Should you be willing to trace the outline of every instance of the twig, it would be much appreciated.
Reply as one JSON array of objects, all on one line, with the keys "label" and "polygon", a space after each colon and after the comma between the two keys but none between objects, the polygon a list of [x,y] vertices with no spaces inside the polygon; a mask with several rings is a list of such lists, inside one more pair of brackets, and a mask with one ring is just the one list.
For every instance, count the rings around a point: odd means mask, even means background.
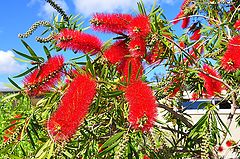
[{"label": "twig", "polygon": [[158,104],[158,107],[162,108],[166,110],[172,114],[177,118],[181,120],[188,128],[191,128],[193,126],[187,119],[187,118],[180,114],[174,111],[174,110],[167,106],[162,104]]},{"label": "twig", "polygon": [[[233,120],[233,118],[235,114],[238,107],[237,104],[236,100],[237,96],[236,98],[236,94],[234,91],[232,94],[232,101],[231,110],[228,116],[226,125],[228,129],[229,129]],[[222,145],[227,136],[227,131],[225,131],[223,137],[223,138],[220,145]]]}]

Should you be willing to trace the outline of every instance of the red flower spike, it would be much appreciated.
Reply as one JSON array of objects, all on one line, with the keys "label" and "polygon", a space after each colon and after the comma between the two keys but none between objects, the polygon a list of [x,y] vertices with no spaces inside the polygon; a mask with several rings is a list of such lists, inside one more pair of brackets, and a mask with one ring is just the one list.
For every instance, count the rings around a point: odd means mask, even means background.
[{"label": "red flower spike", "polygon": [[184,17],[184,11],[182,9],[174,19],[173,24],[177,24],[180,20],[177,19]]},{"label": "red flower spike", "polygon": [[145,40],[141,38],[133,38],[135,39],[131,39],[130,43],[129,41],[129,45],[128,48],[129,46],[130,55],[132,55],[134,57],[143,57],[145,55],[146,51],[146,47]]},{"label": "red flower spike", "polygon": [[78,76],[74,78],[73,82],[71,82],[69,87],[67,91],[64,95],[62,99],[59,107],[53,114],[49,120],[47,124],[47,128],[51,137],[53,137],[54,141],[56,141],[69,140],[76,132],[82,121],[88,112],[89,105],[91,104],[96,93],[96,82],[88,75],[78,75]]},{"label": "red flower spike", "polygon": [[148,54],[145,59],[146,59],[146,61],[150,64],[151,64],[159,60],[160,53],[161,55],[163,51],[162,47],[163,47],[161,43],[159,42],[158,42],[153,46],[153,50],[152,48],[151,53]]},{"label": "red flower spike", "polygon": [[[127,58],[122,61],[118,67],[118,70],[123,76],[126,81],[127,82],[131,82],[141,78],[141,77],[143,73],[143,68],[141,63],[141,59],[140,58],[136,58],[130,57],[132,58]],[[130,73],[129,70],[131,70],[131,71]],[[127,78],[131,77],[130,78],[130,79]],[[131,69],[130,68],[131,66]]]},{"label": "red flower spike", "polygon": [[[222,83],[214,79],[203,73],[199,73],[199,75],[204,81],[204,86],[206,90],[207,95],[211,96],[209,97],[216,95],[216,93],[219,93],[220,94],[223,89],[222,87]],[[221,76],[215,71],[217,70],[213,70],[209,65],[205,64],[204,63],[203,69],[205,72],[213,76],[221,79]]]},{"label": "red flower spike", "polygon": [[222,153],[224,149],[223,146],[219,146],[217,151],[221,153],[221,151]]},{"label": "red flower spike", "polygon": [[64,65],[64,60],[63,56],[56,56],[48,59],[48,61],[41,66],[40,69],[37,69],[32,72],[32,73],[25,77],[24,81],[23,79],[24,87],[28,89],[26,90],[29,95],[33,95],[34,96],[39,95],[43,93],[48,92],[55,83],[61,78],[62,74],[61,72],[60,72]]},{"label": "red flower spike", "polygon": [[221,60],[221,65],[226,71],[231,72],[235,71],[239,69],[240,69],[240,60],[239,56],[240,48],[240,35],[233,37],[229,42],[227,48],[227,49],[224,55]]},{"label": "red flower spike", "polygon": [[54,38],[57,40],[57,46],[63,49],[71,49],[74,51],[78,52],[82,51],[84,53],[91,53],[92,55],[97,53],[101,51],[101,49],[102,43],[98,37],[88,34],[84,33],[80,31],[67,29],[64,29],[59,32],[61,33]]},{"label": "red flower spike", "polygon": [[200,29],[196,29],[198,30],[195,30],[193,34],[190,38],[190,40],[199,40],[201,36]]},{"label": "red flower spike", "polygon": [[129,52],[126,44],[125,41],[118,41],[116,42],[105,51],[103,55],[110,63],[115,64],[123,60],[124,56],[128,54]]},{"label": "red flower spike", "polygon": [[143,159],[151,159],[146,155],[144,155]]},{"label": "red flower spike", "polygon": [[140,129],[144,132],[149,130],[149,129],[153,127],[153,123],[155,119],[157,116],[157,107],[156,100],[153,94],[153,92],[147,84],[139,80],[132,82],[131,84],[127,86],[125,96],[129,104],[129,113],[128,120],[131,124],[134,129]]},{"label": "red flower spike", "polygon": [[130,37],[134,38],[137,37],[146,38],[151,31],[150,22],[149,18],[148,17],[148,16],[140,14],[141,15],[136,16],[131,22],[128,27],[129,32],[130,36]]},{"label": "red flower spike", "polygon": [[233,146],[235,143],[233,140],[227,140],[226,142],[226,146],[229,147]]},{"label": "red flower spike", "polygon": [[239,20],[238,19],[234,25],[234,27],[236,30],[240,30],[240,19]]},{"label": "red flower spike", "polygon": [[188,27],[190,20],[189,16],[188,18],[187,16],[185,19],[184,17],[181,27],[184,29]]},{"label": "red flower spike", "polygon": [[99,13],[95,14],[90,22],[91,22],[92,26],[93,29],[98,31],[105,32],[111,32],[119,34],[126,32],[128,29],[127,27],[130,22],[132,21],[133,17],[129,14],[110,14]]},{"label": "red flower spike", "polygon": [[[16,127],[16,125],[14,125],[10,127],[6,130],[5,130],[4,134],[5,133],[3,137],[4,141],[2,142],[7,142],[8,141],[10,136],[14,134],[14,131]],[[11,124],[15,124],[18,120],[18,119],[22,117],[20,114],[14,116],[15,119],[10,122]]]},{"label": "red flower spike", "polygon": [[185,43],[182,41],[181,42],[180,40],[179,45],[183,50],[185,47]]}]

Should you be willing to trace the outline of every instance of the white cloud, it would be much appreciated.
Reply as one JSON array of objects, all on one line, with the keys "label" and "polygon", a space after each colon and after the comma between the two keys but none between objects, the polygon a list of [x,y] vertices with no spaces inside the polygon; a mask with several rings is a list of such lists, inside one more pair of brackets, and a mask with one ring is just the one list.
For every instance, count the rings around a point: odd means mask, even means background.
[{"label": "white cloud", "polygon": [[178,1],[180,0],[161,0],[162,3],[167,3],[165,4],[173,5]]},{"label": "white cloud", "polygon": [[25,66],[18,63],[14,58],[15,56],[13,52],[8,50],[9,51],[4,51],[0,50],[0,74],[3,75],[11,75],[17,73],[18,73],[24,69],[25,67]]},{"label": "white cloud", "polygon": [[[40,16],[46,19],[51,18],[54,12],[54,14],[57,14],[57,12],[53,7],[49,5],[50,4],[42,0],[30,0],[28,4],[26,5],[30,7],[31,6],[37,4],[42,7],[40,9],[40,10],[38,14],[38,16]],[[69,8],[66,2],[64,1],[66,0],[54,0],[56,3],[57,4],[62,8],[65,10],[63,11],[67,11]]]},{"label": "white cloud", "polygon": [[[137,2],[139,2],[139,0],[73,0],[74,6],[75,4],[76,11],[83,15],[88,16],[94,14],[92,13],[101,12],[106,12],[111,13],[116,11],[121,12],[128,12],[132,10],[137,8]],[[154,0],[143,0],[144,4],[149,5],[153,4],[154,2]],[[166,1],[170,1],[172,0],[168,0]]]}]

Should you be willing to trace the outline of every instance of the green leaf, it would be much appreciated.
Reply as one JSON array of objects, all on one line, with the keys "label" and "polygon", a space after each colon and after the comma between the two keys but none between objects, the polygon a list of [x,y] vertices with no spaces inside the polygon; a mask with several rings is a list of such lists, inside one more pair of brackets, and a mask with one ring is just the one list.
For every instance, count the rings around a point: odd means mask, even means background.
[{"label": "green leaf", "polygon": [[37,66],[35,66],[31,68],[20,74],[13,77],[14,78],[18,78],[26,75],[33,70],[37,68]]},{"label": "green leaf", "polygon": [[49,139],[40,149],[35,156],[35,158],[36,158],[40,159],[44,157],[47,151],[45,151],[50,145],[51,144],[51,140]]},{"label": "green leaf", "polygon": [[100,149],[102,149],[108,147],[110,145],[111,145],[119,139],[125,132],[126,131],[122,131],[122,132],[117,133],[110,138],[102,145]]},{"label": "green leaf", "polygon": [[86,66],[90,71],[94,78],[95,76],[95,72],[92,64],[89,56],[87,54],[86,59],[87,61]]},{"label": "green leaf", "polygon": [[63,152],[63,155],[64,153],[67,157],[72,158],[74,156],[71,154],[67,151]]},{"label": "green leaf", "polygon": [[16,84],[13,80],[8,77],[8,79],[11,83],[12,84],[17,88],[20,90],[21,90],[21,87],[17,85],[19,84]]},{"label": "green leaf", "polygon": [[13,50],[14,52],[19,55],[26,58],[31,60],[34,61],[38,61],[38,59],[30,56],[26,54],[20,52],[14,49]]},{"label": "green leaf", "polygon": [[44,51],[48,59],[51,57],[51,53],[50,52],[46,46],[43,46]]},{"label": "green leaf", "polygon": [[54,143],[51,143],[50,149],[49,152],[47,159],[50,159],[52,156],[54,148]]},{"label": "green leaf", "polygon": [[15,97],[21,94],[19,93],[14,93],[16,94],[11,94],[5,97],[0,101],[3,102],[7,100]]},{"label": "green leaf", "polygon": [[123,92],[121,91],[114,91],[112,92],[108,92],[107,95],[103,95],[103,97],[107,98],[112,97],[116,97],[123,94]]},{"label": "green leaf", "polygon": [[32,57],[37,59],[37,61],[39,61],[40,62],[38,58],[37,57],[36,53],[35,53],[31,47],[23,40],[21,38],[21,41],[29,52],[32,56]]},{"label": "green leaf", "polygon": [[28,128],[26,129],[27,133],[27,134],[30,140],[30,142],[34,149],[35,149],[35,145],[36,146],[32,137],[30,130]]},{"label": "green leaf", "polygon": [[[118,142],[115,142],[110,146],[102,151],[102,152],[98,154],[99,157],[104,155],[110,151],[114,148],[119,144],[119,140]],[[101,146],[100,151],[102,148]]]}]

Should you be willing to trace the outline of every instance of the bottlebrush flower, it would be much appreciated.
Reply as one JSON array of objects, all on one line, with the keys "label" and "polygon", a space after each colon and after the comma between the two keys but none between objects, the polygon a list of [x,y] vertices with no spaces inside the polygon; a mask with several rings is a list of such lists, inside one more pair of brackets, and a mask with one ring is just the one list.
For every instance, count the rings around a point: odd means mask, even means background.
[{"label": "bottlebrush flower", "polygon": [[145,38],[151,31],[151,27],[149,18],[148,17],[148,16],[140,14],[141,15],[136,16],[131,22],[128,26],[128,30],[130,35],[130,37],[134,38],[137,37]]},{"label": "bottlebrush flower", "polygon": [[95,36],[88,34],[84,33],[80,31],[68,29],[62,29],[59,34],[55,38],[57,41],[57,46],[63,49],[71,49],[76,52],[80,52],[81,51],[84,53],[88,53],[95,54],[101,51],[102,41],[101,43],[100,39]]},{"label": "bottlebrush flower", "polygon": [[234,144],[235,146],[235,141],[231,140],[227,140],[226,142],[226,146],[229,147],[233,146]]},{"label": "bottlebrush flower", "polygon": [[184,17],[181,27],[184,29],[188,27],[190,20],[189,16],[188,18],[187,16],[185,19]]},{"label": "bottlebrush flower", "polygon": [[115,64],[123,60],[124,56],[128,54],[129,52],[126,44],[125,41],[118,41],[116,42],[105,51],[103,55],[110,63]]},{"label": "bottlebrush flower", "polygon": [[[10,127],[6,130],[5,130],[3,138],[5,140],[2,142],[7,142],[8,141],[10,136],[14,134],[14,130],[16,129],[16,125],[14,125]],[[18,119],[22,117],[21,115],[15,115],[14,118],[16,118],[9,123],[14,124],[18,121]]]},{"label": "bottlebrush flower", "polygon": [[158,42],[153,46],[153,47],[151,51],[146,57],[147,58],[145,58],[148,63],[151,64],[157,61],[158,60],[159,60],[160,53],[161,55],[163,52],[163,47],[162,43]]},{"label": "bottlebrush flower", "polygon": [[141,38],[134,38],[130,40],[128,48],[129,48],[130,54],[131,55],[134,57],[143,57],[145,55],[146,51],[146,47],[145,40]]},{"label": "bottlebrush flower", "polygon": [[[218,93],[220,94],[223,89],[222,87],[222,83],[221,82],[216,80],[217,79],[214,79],[203,73],[199,73],[199,75],[204,81],[204,86],[206,90],[207,96],[208,94],[211,98],[211,96],[215,96],[217,92]],[[203,68],[204,72],[208,73],[208,74],[220,79],[221,79],[221,76],[216,72],[217,71],[213,69],[209,66],[210,65],[204,64]]]},{"label": "bottlebrush flower", "polygon": [[144,155],[143,159],[151,159],[146,155]]},{"label": "bottlebrush flower", "polygon": [[221,153],[221,151],[222,153],[224,149],[223,146],[219,146],[217,151]]},{"label": "bottlebrush flower", "polygon": [[156,100],[153,94],[153,92],[147,84],[139,80],[138,80],[131,83],[127,86],[125,96],[129,104],[129,113],[128,120],[133,127],[133,128],[137,129],[141,129],[143,131],[147,131],[151,128],[153,127],[153,123],[155,119],[157,116],[157,107]]},{"label": "bottlebrush flower", "polygon": [[[140,58],[136,58],[130,57],[131,58],[127,58],[122,61],[118,67],[118,70],[122,75],[126,81],[127,82],[131,82],[141,78],[141,77],[143,73],[143,69],[142,67],[141,60]],[[132,70],[131,71],[131,72],[128,71]],[[129,78],[130,76],[130,80]]]},{"label": "bottlebrush flower", "polygon": [[227,48],[227,49],[224,55],[221,60],[221,65],[226,71],[231,72],[238,70],[240,67],[240,60],[239,56],[240,48],[240,35],[233,37],[229,42]]},{"label": "bottlebrush flower", "polygon": [[201,36],[200,29],[196,29],[198,30],[195,30],[193,34],[190,38],[190,40],[199,40]]},{"label": "bottlebrush flower", "polygon": [[95,30],[105,32],[111,32],[119,34],[126,32],[128,29],[128,24],[132,21],[133,17],[129,14],[112,14],[99,13],[95,14],[90,22],[92,24],[92,28]]},{"label": "bottlebrush flower", "polygon": [[96,93],[96,82],[88,75],[78,75],[78,76],[74,78],[73,82],[71,82],[69,87],[67,91],[64,95],[58,108],[53,114],[50,118],[47,124],[47,128],[50,135],[56,141],[68,140],[69,139],[75,134],[82,121],[88,112],[88,109],[93,100],[94,97]]},{"label": "bottlebrush flower", "polygon": [[29,95],[33,95],[34,96],[39,95],[42,93],[49,91],[52,86],[60,79],[62,75],[61,70],[63,68],[64,64],[64,60],[63,56],[57,56],[49,58],[47,62],[40,66],[40,68],[33,71],[32,73],[25,77],[24,81],[23,79],[24,86],[27,90],[26,91]]},{"label": "bottlebrush flower", "polygon": [[181,42],[180,40],[179,45],[183,50],[185,47],[185,43],[182,41]]},{"label": "bottlebrush flower", "polygon": [[180,20],[178,19],[184,17],[184,11],[182,9],[174,19],[173,24],[177,24]]},{"label": "bottlebrush flower", "polygon": [[240,30],[240,19],[239,20],[238,19],[234,25],[234,27],[236,30]]}]

